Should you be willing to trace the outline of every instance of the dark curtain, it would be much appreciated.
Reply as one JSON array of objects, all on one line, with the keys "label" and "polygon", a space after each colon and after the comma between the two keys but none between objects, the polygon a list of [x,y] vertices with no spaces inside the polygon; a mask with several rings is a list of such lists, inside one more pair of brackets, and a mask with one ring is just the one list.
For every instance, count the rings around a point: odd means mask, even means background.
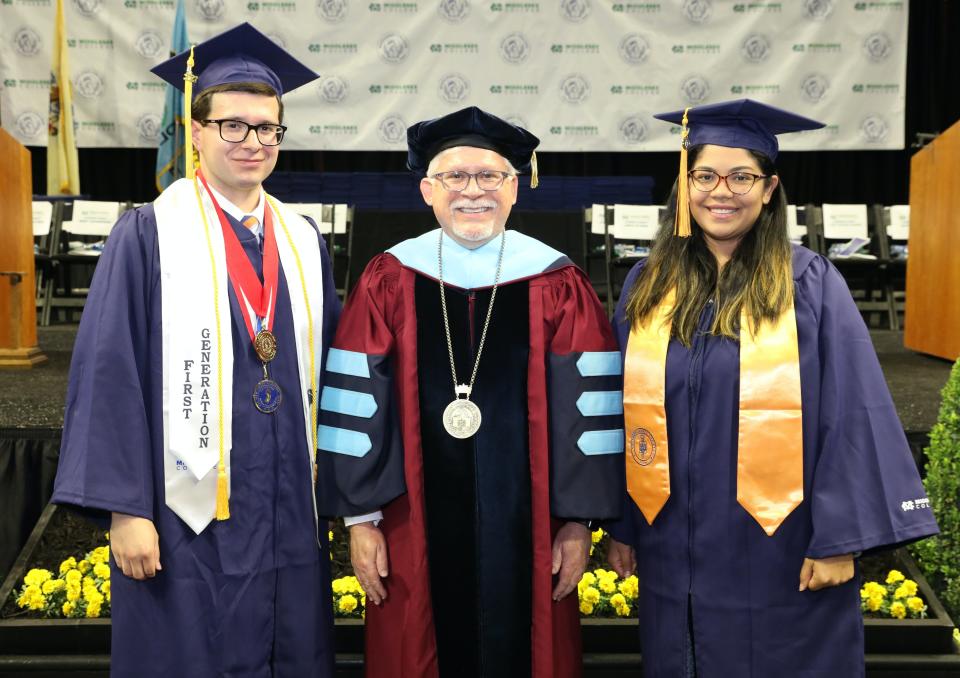
[{"label": "dark curtain", "polygon": [[4,579],[48,502],[52,492],[59,454],[61,429],[0,429],[0,582]]},{"label": "dark curtain", "polygon": [[[910,147],[918,133],[940,133],[960,119],[960,89],[955,86],[958,77],[950,38],[960,33],[960,3],[955,0],[912,0],[909,11],[905,137],[908,148],[901,151],[827,151],[782,153],[777,163],[791,202],[798,204],[831,202],[899,204],[909,202],[910,157],[916,149]],[[151,149],[90,149],[81,149],[79,156],[83,192],[94,199],[148,201],[156,197],[154,182],[155,151]],[[654,201],[663,203],[677,172],[677,154],[673,152],[643,153],[569,153],[538,153],[541,174],[547,182],[551,175],[576,176],[646,175],[655,178]],[[381,151],[327,152],[287,151],[280,154],[278,171],[325,172],[376,172],[404,170],[405,153]],[[34,147],[32,151],[35,194],[45,193],[45,149]]]}]

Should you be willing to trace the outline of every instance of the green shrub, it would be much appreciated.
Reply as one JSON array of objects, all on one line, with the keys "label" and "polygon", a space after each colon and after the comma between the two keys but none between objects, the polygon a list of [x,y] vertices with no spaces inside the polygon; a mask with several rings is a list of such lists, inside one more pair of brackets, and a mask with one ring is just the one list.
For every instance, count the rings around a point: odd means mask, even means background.
[{"label": "green shrub", "polygon": [[960,615],[960,359],[953,367],[949,378],[942,392],[942,400],[937,423],[931,431],[930,444],[926,451],[928,459],[924,484],[940,529],[940,535],[919,542],[910,548],[919,561],[924,573],[938,591],[941,600],[956,621]]}]

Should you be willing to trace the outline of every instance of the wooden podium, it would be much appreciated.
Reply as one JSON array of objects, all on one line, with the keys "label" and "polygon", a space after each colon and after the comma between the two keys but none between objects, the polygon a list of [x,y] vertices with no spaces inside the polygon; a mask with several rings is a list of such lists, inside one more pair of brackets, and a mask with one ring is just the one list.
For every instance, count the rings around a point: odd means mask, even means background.
[{"label": "wooden podium", "polygon": [[29,368],[47,360],[37,346],[35,290],[35,276],[32,229],[32,187],[31,160],[29,152],[4,129],[0,128],[0,238],[0,368]]},{"label": "wooden podium", "polygon": [[909,254],[907,268],[904,345],[910,349],[952,360],[960,357],[960,183],[960,122],[958,122],[913,156],[911,161]]}]

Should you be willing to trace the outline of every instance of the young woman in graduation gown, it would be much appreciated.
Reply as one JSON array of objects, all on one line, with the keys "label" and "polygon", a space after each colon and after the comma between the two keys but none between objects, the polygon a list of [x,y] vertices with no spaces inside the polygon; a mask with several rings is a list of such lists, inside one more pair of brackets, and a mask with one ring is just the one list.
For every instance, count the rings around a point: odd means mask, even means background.
[{"label": "young woman in graduation gown", "polygon": [[647,260],[636,265],[627,278],[614,320],[624,362],[624,399],[628,496],[623,519],[612,525],[611,562],[622,574],[636,567],[641,586],[639,612],[645,678],[854,678],[864,675],[863,634],[856,558],[861,552],[911,541],[935,533],[936,525],[865,326],[842,277],[827,259],[787,240],[786,196],[773,163],[778,149],[774,134],[823,127],[819,123],[747,99],[656,116],[682,126],[681,172],[670,201],[668,215]]}]

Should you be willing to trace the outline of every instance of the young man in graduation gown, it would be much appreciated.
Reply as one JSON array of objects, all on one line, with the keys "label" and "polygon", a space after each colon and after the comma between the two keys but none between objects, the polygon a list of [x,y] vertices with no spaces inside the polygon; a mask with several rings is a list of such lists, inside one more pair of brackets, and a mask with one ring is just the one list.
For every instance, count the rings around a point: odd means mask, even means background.
[{"label": "young man in graduation gown", "polygon": [[619,360],[609,323],[586,277],[566,256],[516,231],[503,229],[518,191],[517,170],[528,170],[538,140],[526,131],[473,107],[410,127],[408,166],[422,176],[421,191],[441,227],[395,246],[370,262],[347,303],[326,367],[319,436],[321,483],[332,483],[321,495],[338,499],[329,512],[349,516],[353,565],[367,594],[366,673],[369,677],[414,678],[465,676],[561,678],[581,675],[580,628],[576,590],[590,547],[589,521],[617,515],[623,474]]},{"label": "young man in graduation gown", "polygon": [[[318,77],[247,23],[196,46],[192,56],[196,80],[191,141],[200,154],[199,171],[170,185],[152,204],[125,213],[112,232],[94,277],[75,345],[66,406],[63,444],[53,500],[110,518],[112,587],[112,674],[116,676],[226,676],[329,677],[333,671],[329,562],[325,526],[318,529],[314,492],[315,408],[323,357],[339,313],[325,246],[315,227],[264,192],[261,184],[275,165],[283,135],[281,94]],[[183,89],[189,51],[153,69],[162,78]]]}]

